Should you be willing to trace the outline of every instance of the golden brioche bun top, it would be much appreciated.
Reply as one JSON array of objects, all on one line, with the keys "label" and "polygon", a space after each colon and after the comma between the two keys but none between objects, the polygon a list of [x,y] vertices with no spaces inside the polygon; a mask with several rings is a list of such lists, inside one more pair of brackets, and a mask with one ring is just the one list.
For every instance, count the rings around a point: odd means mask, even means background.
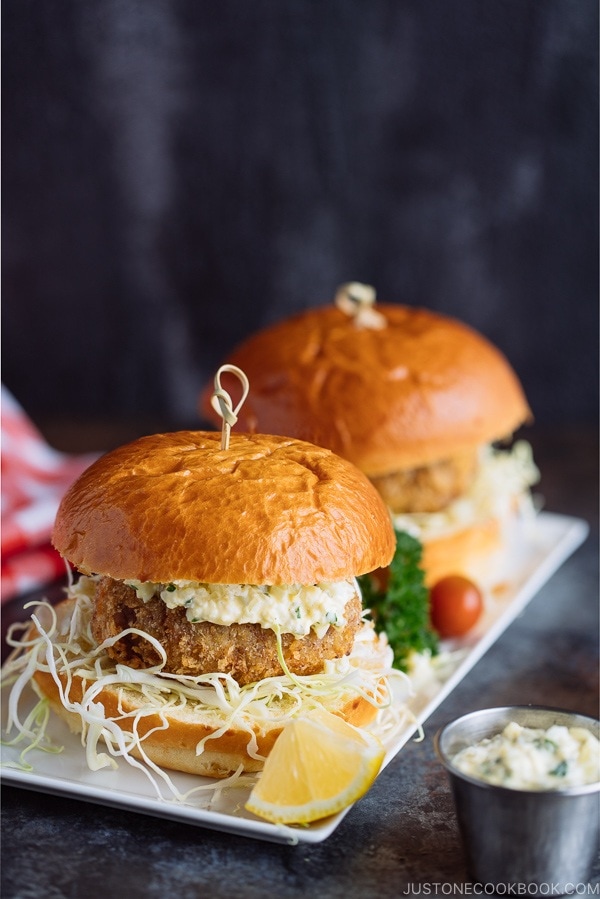
[{"label": "golden brioche bun top", "polygon": [[[226,360],[244,370],[250,381],[250,394],[239,416],[240,429],[285,434],[326,447],[354,463],[369,476],[383,475],[399,469],[417,467],[451,456],[484,443],[510,436],[531,414],[518,378],[502,353],[480,334],[459,321],[424,309],[378,304],[375,308],[386,320],[384,328],[362,327],[350,316],[333,306],[310,310],[261,330],[242,343]],[[212,421],[216,420],[210,405],[209,388],[201,399],[202,413]]]},{"label": "golden brioche bun top", "polygon": [[298,440],[261,435],[230,434],[229,449],[221,449],[219,433],[184,431],[144,437],[106,454],[89,467],[65,494],[58,511],[53,534],[53,546],[81,572],[109,575],[114,578],[159,582],[190,580],[209,583],[306,584],[349,578],[389,564],[396,543],[388,511],[373,486],[358,469],[329,451]]}]

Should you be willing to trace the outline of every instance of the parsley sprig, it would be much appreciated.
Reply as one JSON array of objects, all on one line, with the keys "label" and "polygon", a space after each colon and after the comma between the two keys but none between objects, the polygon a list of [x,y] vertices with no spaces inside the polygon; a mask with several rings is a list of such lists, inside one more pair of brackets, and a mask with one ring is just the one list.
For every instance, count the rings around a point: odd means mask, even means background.
[{"label": "parsley sprig", "polygon": [[389,577],[387,585],[383,586],[369,573],[358,578],[362,590],[364,606],[369,609],[377,632],[385,631],[394,654],[394,667],[406,671],[409,653],[429,650],[435,655],[438,650],[438,637],[431,628],[429,620],[429,592],[424,583],[424,573],[421,567],[422,551],[421,543],[406,532],[396,531],[397,543],[395,553],[389,568]]}]

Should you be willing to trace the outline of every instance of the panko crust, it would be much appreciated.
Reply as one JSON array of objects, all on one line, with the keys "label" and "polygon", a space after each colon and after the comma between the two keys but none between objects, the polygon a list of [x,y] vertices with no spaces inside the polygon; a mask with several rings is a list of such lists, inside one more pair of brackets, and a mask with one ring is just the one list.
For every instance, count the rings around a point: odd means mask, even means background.
[{"label": "panko crust", "polygon": [[[258,624],[234,624],[226,626],[208,622],[190,623],[182,607],[169,609],[159,596],[145,602],[137,597],[134,589],[105,576],[98,581],[91,631],[98,643],[116,636],[128,628],[137,628],[158,640],[168,656],[163,671],[181,675],[197,675],[216,672],[229,674],[241,685],[284,674],[278,658],[276,637],[273,631]],[[342,627],[330,627],[321,639],[313,631],[304,637],[282,634],[283,653],[288,669],[299,676],[323,672],[324,660],[339,658],[351,652],[356,634],[361,625],[362,604],[358,594],[346,606],[345,615],[347,623]],[[115,661],[133,668],[147,668],[159,663],[161,657],[149,641],[135,634],[128,634],[106,649],[107,655]]]},{"label": "panko crust", "polygon": [[474,449],[456,456],[425,466],[397,471],[387,475],[371,478],[372,482],[393,513],[426,513],[439,511],[465,492],[473,481],[478,467],[478,453]]}]

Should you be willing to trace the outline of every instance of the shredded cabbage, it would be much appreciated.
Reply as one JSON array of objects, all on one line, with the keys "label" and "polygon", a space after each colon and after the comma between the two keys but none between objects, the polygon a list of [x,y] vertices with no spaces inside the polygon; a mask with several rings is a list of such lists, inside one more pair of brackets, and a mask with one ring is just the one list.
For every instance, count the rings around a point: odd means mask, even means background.
[{"label": "shredded cabbage", "polygon": [[[96,579],[82,576],[77,583],[71,583],[66,594],[74,601],[60,618],[49,603],[38,603],[29,623],[13,625],[7,639],[14,650],[2,669],[2,687],[10,687],[6,727],[7,738],[16,731],[11,743],[24,743],[20,764],[28,766],[25,757],[33,748],[60,752],[45,735],[49,712],[49,702],[41,696],[33,676],[35,672],[46,672],[55,680],[63,709],[77,716],[81,723],[81,739],[89,769],[117,768],[119,759],[146,773],[162,799],[161,780],[175,800],[184,801],[194,792],[216,789],[214,782],[202,783],[183,795],[176,787],[169,775],[149,758],[143,745],[152,731],[143,733],[144,719],[157,716],[160,723],[153,730],[167,729],[169,714],[181,714],[188,720],[194,717],[215,727],[214,733],[199,742],[195,752],[202,754],[212,740],[233,726],[247,732],[247,751],[251,758],[263,759],[259,752],[257,734],[285,724],[310,709],[320,706],[331,710],[355,696],[363,697],[378,709],[377,719],[370,729],[386,740],[413,718],[406,704],[412,690],[408,676],[391,667],[392,655],[384,634],[376,635],[371,623],[365,620],[357,636],[352,656],[327,662],[321,675],[295,676],[286,667],[278,635],[280,661],[285,674],[241,687],[229,674],[212,673],[193,677],[176,675],[163,671],[167,656],[157,640],[137,628],[130,628],[98,645],[91,634],[91,623]],[[131,632],[151,642],[161,658],[157,665],[141,670],[115,663],[106,652],[107,647]],[[112,716],[108,715],[99,697],[104,687],[116,686],[119,694],[118,711]],[[22,721],[19,710],[26,686],[31,685],[41,700]],[[219,782],[219,789],[241,782],[241,767],[234,775]],[[135,709],[127,712],[123,700],[135,694]],[[81,678],[82,696],[73,687],[75,677]]]},{"label": "shredded cabbage", "polygon": [[482,448],[477,475],[467,492],[455,500],[443,511],[431,513],[406,513],[392,515],[394,526],[397,530],[405,531],[423,542],[440,537],[459,529],[492,519],[506,520],[516,509],[519,515],[526,517],[534,514],[534,505],[529,489],[539,480],[540,474],[534,462],[530,443],[520,439],[508,450],[500,450],[489,445]]}]

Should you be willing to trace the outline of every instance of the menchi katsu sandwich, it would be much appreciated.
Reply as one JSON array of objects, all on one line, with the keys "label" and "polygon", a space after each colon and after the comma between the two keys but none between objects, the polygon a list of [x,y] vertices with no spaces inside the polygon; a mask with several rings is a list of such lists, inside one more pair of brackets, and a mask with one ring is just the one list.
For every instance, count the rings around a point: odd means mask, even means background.
[{"label": "menchi katsu sandwich", "polygon": [[[163,768],[217,777],[261,769],[274,741],[288,720],[320,706],[359,726],[369,724],[390,701],[391,652],[386,639],[365,619],[356,577],[390,563],[396,544],[388,510],[374,487],[357,468],[326,449],[284,436],[230,434],[226,427],[222,432],[184,431],[147,436],[107,453],[91,465],[65,494],[57,514],[52,543],[79,575],[69,586],[66,599],[55,608],[38,607],[10,663],[22,686],[29,678],[38,695],[83,738],[90,767],[104,767],[118,758],[140,759]],[[229,427],[236,417],[229,403]],[[221,403],[228,394],[216,389]]]},{"label": "menchi katsu sandwich", "polygon": [[[429,585],[448,574],[479,576],[491,557],[506,543],[507,526],[520,506],[529,500],[529,488],[538,476],[528,445],[523,440],[506,447],[517,429],[532,418],[520,381],[503,354],[482,335],[455,319],[425,309],[389,304],[375,304],[375,291],[367,285],[354,283],[341,286],[333,304],[308,310],[257,331],[230,352],[225,361],[243,368],[252,382],[252,393],[239,418],[243,430],[285,434],[323,446],[352,462],[368,476],[392,512],[395,528],[417,537],[423,544],[423,564]],[[215,420],[208,389],[200,398],[200,410],[207,420]]]}]

